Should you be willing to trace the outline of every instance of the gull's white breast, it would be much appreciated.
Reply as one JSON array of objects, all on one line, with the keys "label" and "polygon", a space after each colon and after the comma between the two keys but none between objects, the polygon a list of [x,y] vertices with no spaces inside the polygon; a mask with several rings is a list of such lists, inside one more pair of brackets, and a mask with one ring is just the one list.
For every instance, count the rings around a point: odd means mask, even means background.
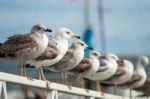
[{"label": "gull's white breast", "polygon": [[30,63],[32,65],[33,65],[37,68],[39,68],[41,66],[50,66],[56,63],[61,60],[67,51],[68,49],[68,41],[66,40],[61,40],[59,41],[58,39],[58,56],[56,58],[52,59],[48,59],[40,61],[36,61],[34,60],[27,62]]},{"label": "gull's white breast", "polygon": [[104,80],[109,78],[113,76],[115,73],[118,67],[118,66],[115,60],[111,59],[109,59],[107,63],[108,69],[106,71],[102,72],[98,72],[93,75],[92,74],[92,79],[95,80]]},{"label": "gull's white breast", "polygon": [[132,76],[134,71],[133,72],[134,68],[133,65],[130,61],[126,60],[124,60],[125,66],[124,68],[125,74],[120,77],[117,79],[115,79],[116,83],[118,84],[122,84],[130,80]]},{"label": "gull's white breast", "polygon": [[100,64],[99,60],[97,59],[92,58],[90,59],[92,66],[88,71],[84,73],[84,77],[89,78],[87,79],[91,79],[91,76],[96,73],[99,68]]},{"label": "gull's white breast", "polygon": [[38,37],[32,37],[35,38],[36,41],[38,42],[39,46],[33,47],[34,48],[30,50],[30,54],[33,55],[31,56],[35,58],[39,56],[44,52],[48,45],[48,38],[46,34],[44,32],[43,34],[39,34]]},{"label": "gull's white breast", "polygon": [[141,87],[145,82],[147,78],[147,75],[144,68],[142,66],[140,69],[139,67],[136,71],[138,74],[142,76],[141,80],[134,83],[130,85],[130,88],[134,88]]}]

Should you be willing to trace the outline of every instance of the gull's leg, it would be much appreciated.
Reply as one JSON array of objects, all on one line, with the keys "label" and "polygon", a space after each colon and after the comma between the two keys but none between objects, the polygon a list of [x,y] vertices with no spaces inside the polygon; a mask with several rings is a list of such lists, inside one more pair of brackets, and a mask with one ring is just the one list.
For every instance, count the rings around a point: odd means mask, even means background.
[{"label": "gull's leg", "polygon": [[82,78],[78,75],[77,74],[77,78],[75,82],[75,86],[77,87],[81,87],[81,83],[80,78]]},{"label": "gull's leg", "polygon": [[40,72],[41,75],[41,79],[43,80],[46,80],[43,70],[43,67],[41,65],[40,70],[41,74]]},{"label": "gull's leg", "polygon": [[114,93],[116,96],[117,92],[117,84],[115,82],[114,89]]},{"label": "gull's leg", "polygon": [[39,68],[38,71],[39,80],[42,80],[41,73],[41,68]]},{"label": "gull's leg", "polygon": [[77,78],[76,77],[75,86],[81,88],[82,87],[82,83],[81,78],[82,80],[82,75],[80,74],[75,74]]},{"label": "gull's leg", "polygon": [[23,74],[26,78],[26,67],[24,63],[23,64],[23,73],[25,74]]},{"label": "gull's leg", "polygon": [[85,83],[85,79],[84,81],[83,77],[80,77],[81,83],[81,88],[83,88],[87,91],[85,92],[89,92],[90,91],[86,88]]},{"label": "gull's leg", "polygon": [[46,83],[46,87],[47,89],[50,88],[49,83],[49,82],[50,81],[46,80],[43,70],[43,66],[41,66],[40,69],[40,76],[38,76],[42,79],[40,80],[44,80]]},{"label": "gull's leg", "polygon": [[67,84],[67,77],[66,72],[63,72],[64,76],[64,84],[68,85]]},{"label": "gull's leg", "polygon": [[25,77],[30,80],[32,80],[34,79],[30,77],[26,77],[26,71],[26,67],[25,63],[22,63],[20,66],[20,76],[21,76]]},{"label": "gull's leg", "polygon": [[61,72],[61,80],[62,84],[67,85],[70,90],[71,90],[71,86],[68,85],[67,80],[68,76],[67,76],[66,72]]},{"label": "gull's leg", "polygon": [[132,89],[129,89],[129,93],[130,99],[132,98]]},{"label": "gull's leg", "polygon": [[32,80],[34,79],[31,77],[27,77],[26,74],[26,65],[27,64],[23,63],[21,64],[20,65],[20,76],[26,77],[27,79]]},{"label": "gull's leg", "polygon": [[102,96],[104,96],[104,92],[102,92],[100,84],[100,83],[97,79],[96,84],[96,90],[101,93]]},{"label": "gull's leg", "polygon": [[64,72],[59,73],[61,74],[61,83],[64,84],[65,84],[64,79]]},{"label": "gull's leg", "polygon": [[63,77],[62,75],[63,78],[61,79],[64,81],[62,81],[64,85],[66,85],[65,76],[65,72],[62,72]]},{"label": "gull's leg", "polygon": [[75,86],[82,88],[84,88],[88,93],[88,89],[86,89],[84,80],[82,76],[81,75],[77,75],[77,80],[76,78]]},{"label": "gull's leg", "polygon": [[20,76],[24,76],[24,69],[23,71],[24,65],[23,67],[24,64],[22,64],[24,63],[20,64],[19,68],[20,66],[19,70],[20,68]]},{"label": "gull's leg", "polygon": [[64,74],[64,80],[65,86],[66,84],[71,91],[71,86],[69,85],[67,81],[68,77],[68,75],[65,71]]}]

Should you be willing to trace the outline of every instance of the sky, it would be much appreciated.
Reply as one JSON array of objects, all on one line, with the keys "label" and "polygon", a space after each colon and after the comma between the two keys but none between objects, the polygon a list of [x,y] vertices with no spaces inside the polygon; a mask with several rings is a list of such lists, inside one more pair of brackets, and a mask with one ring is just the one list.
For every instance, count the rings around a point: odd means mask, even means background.
[{"label": "sky", "polygon": [[[82,36],[86,26],[85,22],[84,5],[84,0],[0,0],[0,32],[1,30],[0,37],[0,42],[4,42],[8,36],[12,35],[16,33],[23,33],[30,32],[33,25],[39,23],[43,24],[52,29],[53,29],[53,36],[56,32],[59,27],[65,27],[69,28],[74,32]],[[104,12],[104,21],[106,40],[106,44],[107,52],[115,53],[119,55],[123,55],[127,56],[132,55],[150,55],[150,48],[149,44],[150,40],[150,1],[148,0],[103,0]],[[91,17],[92,15],[92,25],[94,33],[93,42],[95,49],[101,52],[102,50],[100,43],[100,29],[97,2],[97,0],[92,0]]]}]

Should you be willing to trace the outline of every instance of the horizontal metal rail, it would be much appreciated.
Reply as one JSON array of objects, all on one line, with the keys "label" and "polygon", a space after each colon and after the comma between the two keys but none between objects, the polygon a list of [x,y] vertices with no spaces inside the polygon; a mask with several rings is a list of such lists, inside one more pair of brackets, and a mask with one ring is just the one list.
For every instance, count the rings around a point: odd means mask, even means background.
[{"label": "horizontal metal rail", "polygon": [[[51,82],[49,84],[51,92],[52,91],[56,91],[66,93],[78,95],[83,96],[89,97],[90,98],[91,96],[91,99],[97,98],[99,99],[103,98],[106,99],[104,98],[109,99],[130,99],[128,98],[127,98],[115,95],[105,93],[105,94],[103,97],[100,93],[100,92],[89,90],[89,92],[88,92],[83,89],[75,87],[72,87],[71,90],[65,85],[60,84]],[[45,81],[43,81],[35,79],[33,81],[29,80],[25,77],[20,76],[6,73],[2,72],[0,72],[0,81],[3,82],[16,83],[14,84],[26,85],[34,87],[45,88],[46,88],[46,86]]]}]

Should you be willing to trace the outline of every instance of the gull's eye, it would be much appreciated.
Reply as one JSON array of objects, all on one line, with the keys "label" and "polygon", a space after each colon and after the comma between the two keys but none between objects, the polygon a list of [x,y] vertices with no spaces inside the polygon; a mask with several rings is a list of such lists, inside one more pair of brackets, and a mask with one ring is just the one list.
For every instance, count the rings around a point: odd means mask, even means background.
[{"label": "gull's eye", "polygon": [[116,57],[112,56],[113,59],[116,59],[114,58]]},{"label": "gull's eye", "polygon": [[67,31],[66,33],[69,34],[71,33]]},{"label": "gull's eye", "polygon": [[97,54],[95,53],[92,54],[95,56],[97,56]]},{"label": "gull's eye", "polygon": [[37,28],[38,30],[43,29],[41,27],[37,26]]},{"label": "gull's eye", "polygon": [[83,46],[85,45],[83,43],[79,43]]}]

